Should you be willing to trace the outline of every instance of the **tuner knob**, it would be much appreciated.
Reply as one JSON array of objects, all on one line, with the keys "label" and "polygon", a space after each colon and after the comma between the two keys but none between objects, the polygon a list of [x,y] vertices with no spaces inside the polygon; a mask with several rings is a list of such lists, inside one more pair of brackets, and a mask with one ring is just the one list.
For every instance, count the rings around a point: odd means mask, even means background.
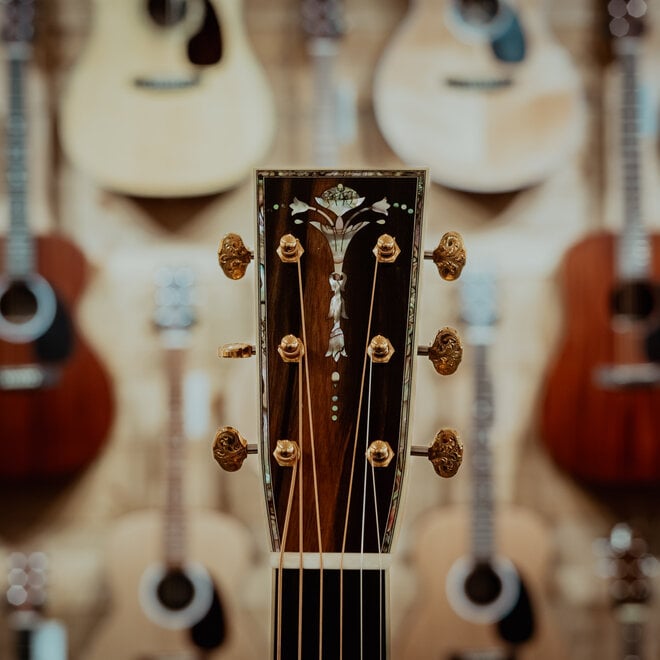
[{"label": "tuner knob", "polygon": [[411,447],[411,454],[415,456],[425,456],[432,464],[436,473],[443,478],[449,478],[454,476],[458,471],[462,463],[463,457],[463,445],[460,439],[458,432],[452,429],[441,429],[436,435],[434,441],[430,447],[418,446]]},{"label": "tuner knob", "polygon": [[227,277],[233,280],[241,279],[245,274],[247,267],[255,255],[247,249],[240,236],[234,233],[230,233],[222,238],[218,250],[218,262],[224,273]]},{"label": "tuner knob", "polygon": [[256,347],[253,345],[245,343],[232,343],[228,344],[224,344],[218,348],[218,357],[223,358],[228,358],[232,359],[237,358],[248,358],[254,356],[256,353]]},{"label": "tuner knob", "polygon": [[418,347],[418,355],[427,356],[433,364],[435,371],[441,375],[451,375],[456,371],[462,360],[463,352],[462,344],[459,336],[456,330],[450,327],[443,327],[437,334],[432,344],[427,347]]},{"label": "tuner knob", "polygon": [[457,232],[451,231],[444,234],[435,250],[424,252],[424,258],[434,262],[442,279],[449,281],[453,281],[459,278],[466,263],[466,252],[462,236]]},{"label": "tuner knob", "polygon": [[213,457],[221,468],[229,472],[234,472],[240,469],[248,454],[257,454],[257,449],[256,445],[248,444],[246,440],[240,434],[235,428],[228,426],[219,429],[215,435],[213,445]]}]

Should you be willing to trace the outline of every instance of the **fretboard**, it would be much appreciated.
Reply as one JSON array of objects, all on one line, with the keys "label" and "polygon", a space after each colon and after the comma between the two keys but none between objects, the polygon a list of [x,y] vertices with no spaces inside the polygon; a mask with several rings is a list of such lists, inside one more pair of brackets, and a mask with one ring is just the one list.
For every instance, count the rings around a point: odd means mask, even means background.
[{"label": "fretboard", "polygon": [[34,241],[28,227],[27,216],[27,201],[28,175],[26,154],[27,130],[25,107],[25,65],[30,53],[30,46],[20,43],[14,43],[8,49],[9,63],[8,74],[9,114],[7,119],[6,156],[6,173],[9,202],[10,225],[5,257],[6,269],[10,276],[14,278],[25,277],[34,271],[35,265]]},{"label": "fretboard", "polygon": [[642,220],[641,196],[641,183],[639,137],[639,107],[638,64],[640,39],[636,37],[628,37],[617,40],[618,57],[621,69],[621,154],[624,214],[622,231],[618,242],[616,267],[618,277],[623,280],[647,278],[649,274],[651,253],[649,239]]}]

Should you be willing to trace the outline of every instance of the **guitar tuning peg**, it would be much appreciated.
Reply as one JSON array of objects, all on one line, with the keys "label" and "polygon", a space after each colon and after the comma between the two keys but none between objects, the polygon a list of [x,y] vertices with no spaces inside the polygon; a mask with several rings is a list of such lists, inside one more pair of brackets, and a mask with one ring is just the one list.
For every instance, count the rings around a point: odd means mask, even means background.
[{"label": "guitar tuning peg", "polygon": [[434,441],[430,447],[412,445],[411,452],[412,456],[425,456],[432,464],[436,473],[443,478],[449,478],[454,476],[458,471],[462,463],[463,457],[463,445],[457,431],[453,429],[441,429],[436,435]]},{"label": "guitar tuning peg", "polygon": [[240,358],[248,358],[256,355],[256,346],[246,343],[230,343],[222,345],[218,348],[217,353],[219,358],[227,358],[231,359]]},{"label": "guitar tuning peg", "polygon": [[449,281],[453,281],[459,278],[466,263],[466,252],[462,236],[457,232],[451,231],[444,234],[434,251],[424,251],[424,258],[434,262],[442,279]]},{"label": "guitar tuning peg", "polygon": [[234,427],[226,426],[221,428],[216,432],[213,444],[213,457],[221,468],[229,472],[234,472],[240,469],[248,454],[257,454],[257,446],[246,441]]},{"label": "guitar tuning peg", "polygon": [[242,239],[238,234],[230,233],[222,238],[218,250],[218,262],[224,273],[229,279],[236,280],[241,279],[245,274],[247,267],[254,256],[253,252],[247,249]]},{"label": "guitar tuning peg", "polygon": [[428,356],[438,374],[442,375],[451,375],[456,371],[462,360],[463,352],[462,344],[459,336],[456,330],[447,326],[438,331],[434,340],[430,346],[419,346],[417,354],[421,356]]}]

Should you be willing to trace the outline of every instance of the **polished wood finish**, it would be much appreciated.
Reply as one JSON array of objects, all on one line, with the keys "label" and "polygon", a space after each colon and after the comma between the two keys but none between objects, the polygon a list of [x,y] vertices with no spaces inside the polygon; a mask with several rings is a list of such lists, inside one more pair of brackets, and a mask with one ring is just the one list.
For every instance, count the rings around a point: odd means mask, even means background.
[{"label": "polished wood finish", "polygon": [[[114,395],[110,377],[95,353],[76,329],[75,318],[70,318],[74,330],[72,350],[62,363],[55,363],[61,370],[61,377],[55,386],[31,390],[0,390],[0,418],[2,422],[2,442],[0,446],[0,475],[7,480],[41,480],[46,478],[70,476],[89,464],[98,454],[108,437],[114,416]],[[88,271],[84,257],[77,247],[62,237],[52,235],[36,238],[37,270],[51,285],[56,293],[62,314],[74,315],[76,305],[86,283]],[[37,341],[21,344],[0,340],[0,367],[17,366],[43,362],[37,351]],[[0,273],[4,268],[4,239],[0,239]]]},{"label": "polished wood finish", "polygon": [[[603,233],[588,236],[568,250],[560,269],[560,285],[563,293],[565,326],[561,344],[551,360],[544,388],[540,420],[543,442],[557,464],[570,474],[589,482],[615,485],[653,483],[660,482],[660,389],[651,387],[610,390],[596,385],[594,372],[599,366],[625,361],[640,362],[643,358],[644,324],[625,333],[617,333],[613,331],[609,296],[617,282],[614,270],[616,236]],[[660,276],[660,236],[650,236],[653,257],[652,274],[656,282]]]}]

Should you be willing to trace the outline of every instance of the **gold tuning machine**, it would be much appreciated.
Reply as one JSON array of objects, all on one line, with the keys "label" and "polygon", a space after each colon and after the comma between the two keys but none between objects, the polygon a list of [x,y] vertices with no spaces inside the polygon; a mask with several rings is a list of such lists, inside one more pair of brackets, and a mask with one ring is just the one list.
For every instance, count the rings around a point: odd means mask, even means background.
[{"label": "gold tuning machine", "polygon": [[452,429],[441,429],[436,435],[434,441],[431,446],[427,447],[421,446],[412,446],[411,453],[414,456],[425,456],[432,464],[436,473],[443,478],[449,478],[454,476],[458,471],[462,463],[463,457],[463,445],[460,439],[458,432]]},{"label": "gold tuning machine", "polygon": [[447,326],[438,331],[434,340],[430,346],[419,346],[417,353],[421,356],[428,356],[438,374],[442,375],[451,375],[456,371],[462,360],[463,352],[462,344],[459,336],[456,330]]},{"label": "gold tuning machine", "polygon": [[219,358],[228,358],[232,359],[239,358],[248,358],[254,356],[256,353],[256,346],[246,343],[230,343],[219,346],[217,353]]},{"label": "gold tuning machine", "polygon": [[248,454],[257,454],[257,446],[246,441],[234,427],[226,426],[221,428],[216,432],[213,444],[213,457],[221,468],[229,472],[234,472],[240,469]]},{"label": "gold tuning machine", "polygon": [[227,277],[233,280],[241,279],[245,274],[247,267],[254,256],[253,252],[247,249],[240,236],[234,233],[230,233],[222,238],[218,250],[218,262],[224,273]]},{"label": "gold tuning machine", "polygon": [[451,231],[444,234],[434,251],[424,251],[424,258],[434,262],[442,279],[449,281],[453,281],[459,278],[466,262],[466,252],[462,236],[457,232]]}]

